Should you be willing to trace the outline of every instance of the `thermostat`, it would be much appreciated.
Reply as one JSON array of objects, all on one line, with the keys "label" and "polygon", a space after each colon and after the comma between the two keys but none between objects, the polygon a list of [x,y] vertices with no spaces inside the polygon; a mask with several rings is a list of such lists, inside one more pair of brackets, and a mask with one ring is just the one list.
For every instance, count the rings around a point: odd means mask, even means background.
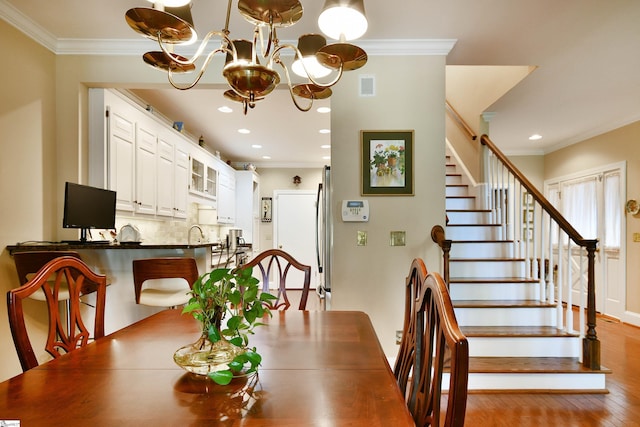
[{"label": "thermostat", "polygon": [[368,222],[369,218],[369,206],[367,200],[342,200],[342,220],[345,222]]}]

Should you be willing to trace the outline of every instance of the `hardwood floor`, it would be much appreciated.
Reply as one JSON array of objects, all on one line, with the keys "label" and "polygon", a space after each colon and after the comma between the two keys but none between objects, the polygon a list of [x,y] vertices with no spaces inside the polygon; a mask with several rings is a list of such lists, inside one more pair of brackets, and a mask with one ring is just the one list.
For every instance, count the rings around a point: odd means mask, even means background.
[{"label": "hardwood floor", "polygon": [[640,427],[640,328],[610,320],[599,316],[597,322],[597,331],[601,344],[601,365],[613,371],[605,378],[609,394],[512,394],[508,393],[468,394],[465,426],[499,427],[532,426],[553,426],[572,427],[577,426]]}]

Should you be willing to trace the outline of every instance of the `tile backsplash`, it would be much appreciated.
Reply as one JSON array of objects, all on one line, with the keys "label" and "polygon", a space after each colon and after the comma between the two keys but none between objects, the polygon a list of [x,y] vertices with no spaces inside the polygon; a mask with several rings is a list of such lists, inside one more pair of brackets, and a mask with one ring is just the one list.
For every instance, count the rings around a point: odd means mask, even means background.
[{"label": "tile backsplash", "polygon": [[[192,202],[189,206],[186,219],[177,220],[148,218],[139,216],[131,216],[117,215],[116,220],[116,230],[118,231],[124,226],[128,224],[135,226],[139,230],[143,243],[148,244],[186,244],[188,241],[188,234],[192,225],[200,225],[205,237],[201,242],[218,242],[226,236],[227,228],[217,225],[202,225],[198,224],[198,204]],[[192,230],[192,242],[197,242],[200,236],[198,230]],[[100,237],[94,236],[96,239]]]}]

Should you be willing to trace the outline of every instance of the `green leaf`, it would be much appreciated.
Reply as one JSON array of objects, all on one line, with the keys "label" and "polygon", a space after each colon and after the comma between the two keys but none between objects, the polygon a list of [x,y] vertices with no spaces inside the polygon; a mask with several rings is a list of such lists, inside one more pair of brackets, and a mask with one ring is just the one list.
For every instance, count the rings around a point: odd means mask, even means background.
[{"label": "green leaf", "polygon": [[217,328],[213,325],[211,325],[207,331],[209,340],[214,343],[220,341],[221,338],[220,333]]},{"label": "green leaf", "polygon": [[251,324],[256,320],[257,316],[257,314],[255,310],[253,309],[249,310],[244,312],[244,317],[250,325]]},{"label": "green leaf", "polygon": [[227,322],[227,327],[232,330],[237,330],[240,325],[242,321],[242,317],[240,316],[232,316]]},{"label": "green leaf", "polygon": [[243,343],[243,340],[241,336],[235,336],[229,340],[230,343],[238,347],[242,347]]},{"label": "green leaf", "polygon": [[228,364],[230,365],[229,366],[230,370],[237,372],[241,372],[245,364],[235,360]]},{"label": "green leaf", "polygon": [[257,297],[258,290],[257,287],[252,287],[245,289],[245,291],[243,297],[245,303],[249,303],[254,301]]},{"label": "green leaf", "polygon": [[252,368],[257,366],[261,363],[262,359],[261,355],[256,352],[252,350],[247,350],[244,354],[248,359],[251,364]]},{"label": "green leaf", "polygon": [[266,292],[264,292],[260,294],[260,300],[264,302],[266,301],[273,300],[277,300],[278,298],[278,297]]},{"label": "green leaf", "polygon": [[242,297],[241,293],[237,290],[234,290],[234,291],[230,293],[228,297],[229,301],[230,302],[234,305],[239,305],[241,301]]},{"label": "green leaf", "polygon": [[233,379],[233,375],[231,371],[229,370],[220,370],[222,371],[218,371],[210,372],[208,375],[213,381],[220,385],[228,385],[231,381]]}]

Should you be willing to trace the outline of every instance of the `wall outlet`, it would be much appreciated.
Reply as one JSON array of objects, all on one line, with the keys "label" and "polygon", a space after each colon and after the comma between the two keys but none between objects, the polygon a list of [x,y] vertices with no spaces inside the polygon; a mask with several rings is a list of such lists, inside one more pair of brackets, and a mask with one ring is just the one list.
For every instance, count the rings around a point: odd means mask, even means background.
[{"label": "wall outlet", "polygon": [[633,233],[633,242],[640,242],[640,233]]}]

